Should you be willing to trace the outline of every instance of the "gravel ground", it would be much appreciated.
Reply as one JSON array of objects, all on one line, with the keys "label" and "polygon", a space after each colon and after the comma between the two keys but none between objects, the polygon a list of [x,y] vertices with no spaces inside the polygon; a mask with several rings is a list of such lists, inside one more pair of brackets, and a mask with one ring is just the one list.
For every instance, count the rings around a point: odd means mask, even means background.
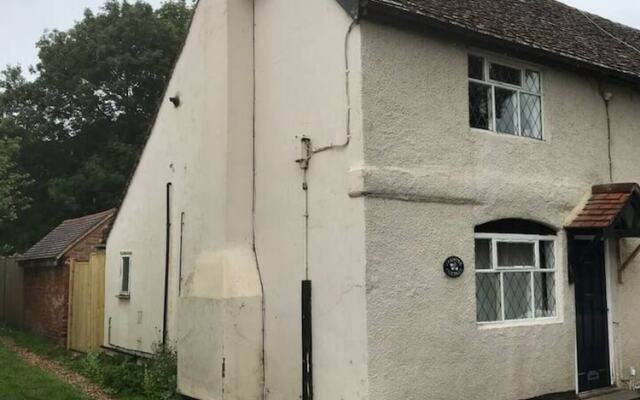
[{"label": "gravel ground", "polygon": [[116,400],[108,395],[98,386],[94,384],[84,377],[79,374],[66,369],[54,362],[41,357],[17,345],[13,339],[8,337],[0,337],[0,344],[16,354],[27,363],[52,374],[62,381],[71,385],[91,399],[96,400]]}]

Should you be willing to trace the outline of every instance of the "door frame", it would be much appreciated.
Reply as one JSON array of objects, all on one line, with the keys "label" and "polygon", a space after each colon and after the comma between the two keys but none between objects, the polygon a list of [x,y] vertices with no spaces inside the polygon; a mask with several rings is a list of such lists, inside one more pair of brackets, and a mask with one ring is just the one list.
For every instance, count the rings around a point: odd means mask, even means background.
[{"label": "door frame", "polygon": [[[613,311],[613,300],[611,273],[615,255],[612,250],[616,247],[611,245],[611,239],[604,240],[604,259],[606,300],[607,312],[607,324],[608,342],[607,344],[609,357],[610,385],[617,386],[616,376],[616,362],[614,334]],[[575,391],[577,394],[581,393],[579,387],[578,354],[578,348],[577,337],[578,333],[576,328],[574,339],[574,363],[575,385]],[[592,240],[596,235],[577,235],[572,238],[575,240]],[[574,327],[577,320],[577,314],[575,298],[575,292],[573,297],[574,319]]]},{"label": "door frame", "polygon": [[607,306],[608,340],[609,353],[610,373],[611,385],[614,386],[617,384],[616,377],[616,368],[614,328],[613,311],[614,302],[612,280],[611,272],[618,269],[611,266],[615,265],[616,255],[612,250],[616,247],[611,245],[611,240],[617,240],[615,239],[607,239],[605,242],[605,285]]}]

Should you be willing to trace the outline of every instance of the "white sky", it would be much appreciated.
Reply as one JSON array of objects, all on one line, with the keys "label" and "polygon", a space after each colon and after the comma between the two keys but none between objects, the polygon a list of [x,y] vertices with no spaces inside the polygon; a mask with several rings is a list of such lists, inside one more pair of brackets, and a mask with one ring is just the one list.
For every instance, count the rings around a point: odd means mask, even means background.
[{"label": "white sky", "polygon": [[640,1],[636,0],[561,0],[562,2],[604,17],[620,23],[640,29]]},{"label": "white sky", "polygon": [[[38,59],[35,44],[46,30],[56,29],[61,30],[66,30],[72,27],[75,21],[82,19],[86,7],[96,11],[104,4],[105,0],[0,0],[0,70],[5,69],[6,65],[21,64],[25,69],[30,65],[36,64]],[[156,8],[164,1],[160,0],[145,0]]]},{"label": "white sky", "polygon": [[[105,0],[0,0],[0,70],[9,64],[20,64],[26,67],[37,63],[37,54],[35,43],[46,29],[53,29],[66,30],[73,26],[74,21],[81,19],[85,8],[96,10],[103,4]],[[563,2],[608,18],[640,29],[640,1],[636,0],[562,0]],[[162,0],[146,0],[154,6],[159,6]]]}]

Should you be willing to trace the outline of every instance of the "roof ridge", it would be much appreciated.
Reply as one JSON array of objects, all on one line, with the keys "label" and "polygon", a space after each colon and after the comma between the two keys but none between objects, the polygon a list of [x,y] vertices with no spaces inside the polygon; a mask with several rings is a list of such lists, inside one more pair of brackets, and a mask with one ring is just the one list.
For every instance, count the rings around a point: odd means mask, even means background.
[{"label": "roof ridge", "polygon": [[79,220],[85,220],[94,217],[102,215],[102,214],[107,215],[112,213],[115,212],[115,208],[110,209],[99,212],[79,217],[72,218],[63,220],[63,222],[61,223],[71,222]]}]

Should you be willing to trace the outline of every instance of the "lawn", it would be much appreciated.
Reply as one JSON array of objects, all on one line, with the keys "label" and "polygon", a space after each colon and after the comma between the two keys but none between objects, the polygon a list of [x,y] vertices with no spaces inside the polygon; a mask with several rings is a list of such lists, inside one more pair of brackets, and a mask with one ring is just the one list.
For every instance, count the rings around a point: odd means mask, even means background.
[{"label": "lawn", "polygon": [[[140,359],[127,356],[116,355],[108,356],[96,353],[88,354],[82,354],[71,352],[60,346],[56,346],[40,336],[15,330],[0,326],[0,336],[10,337],[19,346],[38,356],[55,362],[70,371],[78,373],[99,386],[116,399],[121,400],[136,400],[159,399],[174,400],[179,398],[175,391],[176,385],[177,359],[174,350],[158,352],[148,359]],[[9,379],[9,371],[5,372],[5,362],[0,356],[0,400],[28,400],[49,399],[53,400],[62,399],[82,399],[83,397],[67,396],[64,392],[58,397],[49,396],[36,397],[8,395],[2,390],[5,380]],[[21,361],[12,354],[16,362]],[[15,374],[11,374],[11,379],[15,379]]]},{"label": "lawn", "polygon": [[0,400],[82,400],[87,399],[71,386],[62,382],[55,377],[37,368],[27,364],[18,358],[18,356],[0,345]]}]

